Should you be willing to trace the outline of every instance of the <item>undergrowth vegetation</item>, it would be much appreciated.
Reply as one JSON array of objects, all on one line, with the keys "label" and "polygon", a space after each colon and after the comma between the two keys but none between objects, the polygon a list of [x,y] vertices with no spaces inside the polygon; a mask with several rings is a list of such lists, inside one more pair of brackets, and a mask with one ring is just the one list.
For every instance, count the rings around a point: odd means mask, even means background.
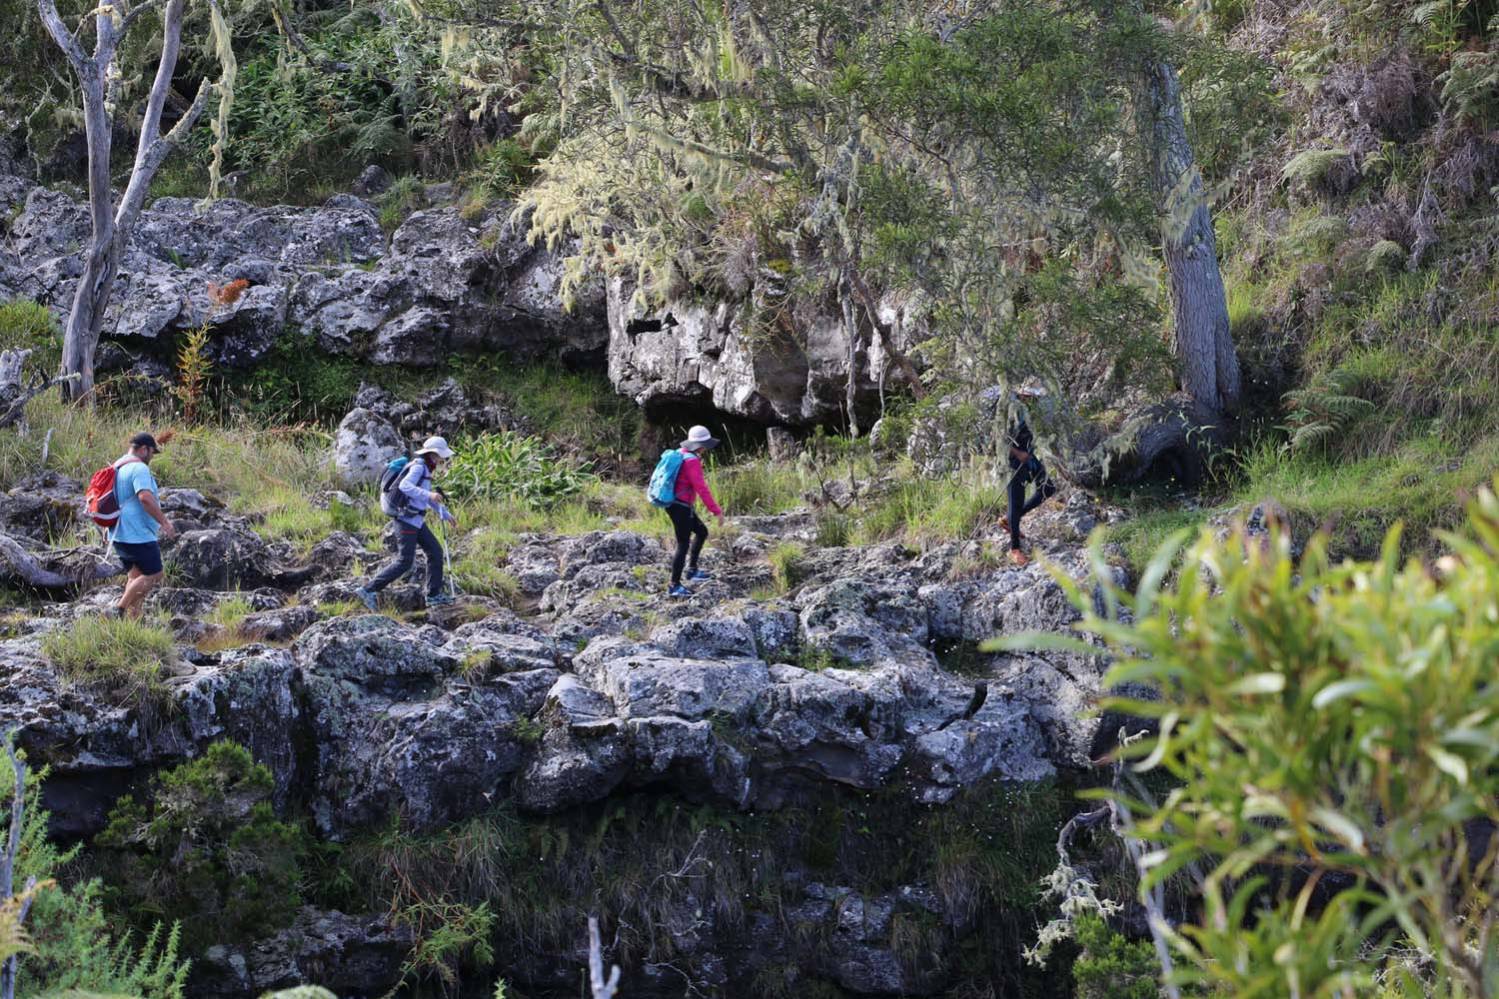
[{"label": "undergrowth vegetation", "polygon": [[[396,826],[352,841],[324,863],[313,888],[326,904],[394,912],[438,943],[413,955],[412,974],[453,983],[492,957],[502,965],[567,944],[592,911],[601,914],[621,964],[635,967],[646,961],[695,961],[669,930],[669,918],[690,897],[722,927],[745,926],[758,915],[791,920],[799,890],[785,878],[785,858],[796,858],[828,883],[872,894],[916,883],[928,884],[958,924],[979,926],[981,945],[944,972],[976,989],[990,984],[1012,996],[1047,996],[1044,976],[1025,972],[1016,960],[1041,903],[1037,881],[1053,862],[1050,833],[1067,814],[1069,791],[1057,786],[1020,787],[994,784],[972,789],[947,808],[916,807],[894,795],[842,794],[772,813],[739,813],[657,796],[630,795],[549,818],[525,817],[507,808],[432,833],[414,834]],[[889,931],[897,957],[911,969],[929,967],[936,941],[953,931],[916,907],[897,912]],[[818,983],[798,968],[775,965],[763,969],[756,995],[803,996]],[[830,921],[800,927],[830,957],[837,946]],[[894,839],[885,833],[896,826],[911,833]],[[649,836],[653,848],[640,850],[641,836]]]},{"label": "undergrowth vegetation", "polygon": [[443,474],[443,488],[454,497],[476,501],[493,501],[500,498],[511,498],[534,508],[547,509],[583,492],[595,479],[586,462],[572,456],[558,456],[536,438],[503,431],[454,442],[456,453]]},{"label": "undergrowth vegetation", "polygon": [[[42,806],[42,788],[48,772],[29,772],[23,798],[23,816],[14,873],[16,887],[36,884],[26,923],[28,949],[19,955],[15,994],[23,999],[70,994],[103,994],[160,999],[184,999],[189,963],[180,952],[181,936],[177,923],[148,923],[138,935],[127,934],[106,910],[104,884],[100,879],[77,876],[81,860],[80,845],[61,848],[49,836],[50,815]],[[11,828],[9,794],[0,811],[0,825]],[[0,783],[8,790],[14,785],[11,769],[6,765]]]}]

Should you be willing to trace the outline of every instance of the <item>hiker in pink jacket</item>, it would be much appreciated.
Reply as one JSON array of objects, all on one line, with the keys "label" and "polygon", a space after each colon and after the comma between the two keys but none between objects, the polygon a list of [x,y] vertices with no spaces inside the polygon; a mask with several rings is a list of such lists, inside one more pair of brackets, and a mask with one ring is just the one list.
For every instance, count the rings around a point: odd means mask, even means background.
[{"label": "hiker in pink jacket", "polygon": [[699,499],[716,518],[721,529],[723,522],[723,514],[704,478],[700,453],[719,445],[705,426],[693,426],[679,448],[685,456],[675,481],[676,502],[666,508],[674,527],[677,544],[672,566],[670,597],[688,597],[692,592],[682,584],[684,567],[688,569],[687,580],[704,582],[712,577],[698,568],[699,557],[709,531],[695,511],[695,504]]}]

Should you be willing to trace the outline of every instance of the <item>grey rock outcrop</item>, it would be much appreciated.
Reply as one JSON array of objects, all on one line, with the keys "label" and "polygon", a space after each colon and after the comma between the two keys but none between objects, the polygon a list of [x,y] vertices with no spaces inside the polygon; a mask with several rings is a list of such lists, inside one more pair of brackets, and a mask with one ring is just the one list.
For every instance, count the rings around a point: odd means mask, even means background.
[{"label": "grey rock outcrop", "polygon": [[387,464],[404,453],[405,445],[401,436],[385,417],[367,408],[355,408],[344,417],[335,432],[331,460],[338,478],[348,487],[359,487],[378,482]]},{"label": "grey rock outcrop", "polygon": [[352,916],[336,911],[303,909],[293,926],[250,945],[215,945],[193,964],[189,987],[194,995],[219,999],[261,995],[314,982],[340,996],[373,996],[384,994],[400,984],[409,952],[419,939],[413,926],[392,922],[388,916]]},{"label": "grey rock outcrop", "polygon": [[[449,206],[417,212],[387,240],[371,202],[342,194],[315,208],[257,207],[228,198],[203,207],[186,198],[159,198],[143,214],[122,258],[120,274],[104,322],[111,338],[135,352],[168,356],[176,333],[205,324],[213,328],[212,359],[224,368],[247,368],[262,361],[279,338],[294,328],[323,351],[388,365],[430,366],[464,351],[499,351],[521,360],[556,359],[575,361],[602,359],[608,333],[601,288],[581,296],[576,312],[565,312],[558,297],[562,266],[553,252],[527,244],[523,228],[508,221],[512,205],[502,204],[471,222]],[[89,229],[85,207],[66,195],[5,174],[0,186],[0,297],[32,297],[61,314],[69,307]]]},{"label": "grey rock outcrop", "polygon": [[499,404],[473,401],[457,379],[449,378],[435,389],[422,395],[418,401],[399,400],[390,392],[377,386],[363,385],[353,401],[356,408],[372,411],[395,426],[402,433],[413,440],[435,434],[455,437],[460,433],[471,433],[482,430],[528,430],[524,420]]}]

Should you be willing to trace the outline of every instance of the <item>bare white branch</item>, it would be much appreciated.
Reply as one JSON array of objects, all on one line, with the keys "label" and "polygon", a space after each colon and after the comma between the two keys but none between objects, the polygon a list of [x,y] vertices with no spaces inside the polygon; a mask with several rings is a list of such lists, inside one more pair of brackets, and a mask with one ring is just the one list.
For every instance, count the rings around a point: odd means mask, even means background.
[{"label": "bare white branch", "polygon": [[590,916],[588,921],[589,931],[589,958],[592,999],[615,999],[621,972],[618,966],[612,966],[607,979],[604,972],[604,964],[598,920],[596,916]]}]

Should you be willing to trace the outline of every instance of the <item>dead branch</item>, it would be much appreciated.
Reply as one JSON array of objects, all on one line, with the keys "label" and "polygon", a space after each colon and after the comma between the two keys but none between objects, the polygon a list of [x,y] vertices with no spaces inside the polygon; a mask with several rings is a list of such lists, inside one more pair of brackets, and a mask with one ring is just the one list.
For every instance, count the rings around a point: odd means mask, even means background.
[{"label": "dead branch", "polygon": [[20,422],[24,417],[26,405],[33,399],[54,387],[73,382],[81,378],[81,374],[75,373],[46,380],[28,389],[13,401],[0,417],[0,429],[11,427]]},{"label": "dead branch", "polygon": [[617,965],[612,966],[607,979],[605,978],[603,957],[598,920],[596,916],[590,916],[588,920],[589,932],[589,957],[591,990],[593,999],[615,999],[621,971]]},{"label": "dead branch", "polygon": [[67,574],[47,568],[10,535],[0,534],[0,579],[7,577],[38,589],[62,589],[78,587],[86,583],[107,579],[121,572],[121,567],[109,561],[95,558],[90,560],[92,564],[80,568],[76,574]]}]

